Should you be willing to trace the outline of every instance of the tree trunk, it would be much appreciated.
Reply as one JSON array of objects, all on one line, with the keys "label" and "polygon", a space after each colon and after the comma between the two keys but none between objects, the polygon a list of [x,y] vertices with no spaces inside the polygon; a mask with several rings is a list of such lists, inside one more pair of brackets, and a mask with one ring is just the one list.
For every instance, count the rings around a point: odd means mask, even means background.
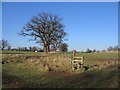
[{"label": "tree trunk", "polygon": [[47,47],[48,51],[49,53],[50,51],[50,46]]},{"label": "tree trunk", "polygon": [[44,53],[47,53],[47,47],[44,46]]}]

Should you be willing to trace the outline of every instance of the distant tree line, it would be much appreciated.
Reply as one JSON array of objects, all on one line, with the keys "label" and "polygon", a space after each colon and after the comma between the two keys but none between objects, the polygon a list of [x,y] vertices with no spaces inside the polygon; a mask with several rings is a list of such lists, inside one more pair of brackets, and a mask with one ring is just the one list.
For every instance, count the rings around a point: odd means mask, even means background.
[{"label": "distant tree line", "polygon": [[[36,52],[34,51],[40,52],[44,52],[44,48],[39,48],[38,46],[24,47],[20,47],[12,48],[8,41],[6,40],[0,40],[0,50],[6,50],[19,51],[29,51]],[[68,44],[66,43],[62,43],[58,45],[58,48],[54,47],[55,46],[51,47],[50,46],[50,51],[58,51],[56,50],[63,52],[67,52],[68,50]],[[109,46],[106,50],[102,50],[102,52],[112,51],[116,51],[120,50],[120,47],[116,45],[117,46]],[[86,51],[80,51],[83,53],[90,53],[99,52],[101,51],[94,49],[92,50],[88,48],[87,47]],[[76,50],[73,51],[78,52]]]},{"label": "distant tree line", "polygon": [[[110,46],[105,50],[101,50],[101,52],[108,52],[107,51],[109,52],[110,51],[116,51],[120,50],[120,48],[117,44],[116,46]],[[100,52],[99,50],[94,49],[92,50],[88,48],[89,49],[85,49],[87,50],[83,53],[89,53],[96,52]],[[81,52],[83,52],[82,50]]]},{"label": "distant tree line", "polygon": [[101,51],[94,49],[92,50],[88,48],[87,47],[86,51],[80,51],[83,53],[92,53],[99,52]]},{"label": "distant tree line", "polygon": [[109,51],[116,51],[120,50],[120,47],[116,45],[117,46],[111,46],[108,48],[106,49]]},{"label": "distant tree line", "polygon": [[[12,48],[10,44],[9,44],[7,40],[0,40],[0,50],[6,50],[19,51],[29,51],[36,52],[34,51],[40,52],[44,52],[44,49],[42,48],[36,47],[38,46],[24,47],[18,47]],[[59,51],[66,52],[68,51],[68,44],[64,43],[60,43],[62,44],[59,44],[58,49]],[[56,51],[58,50],[54,47],[52,47],[51,46],[50,51]]]},{"label": "distant tree line", "polygon": [[30,51],[35,52],[35,51],[39,52],[43,52],[43,49],[36,46],[31,46],[33,47],[19,47],[13,48],[10,50],[15,51]]}]

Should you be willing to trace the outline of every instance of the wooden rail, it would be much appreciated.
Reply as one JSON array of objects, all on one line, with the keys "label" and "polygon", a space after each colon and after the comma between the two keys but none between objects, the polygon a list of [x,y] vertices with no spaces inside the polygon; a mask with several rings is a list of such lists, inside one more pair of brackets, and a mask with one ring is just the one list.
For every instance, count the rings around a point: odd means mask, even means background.
[{"label": "wooden rail", "polygon": [[84,59],[83,57],[73,57],[72,64],[72,66],[73,70],[83,68],[83,64],[85,63],[83,63]]},{"label": "wooden rail", "polygon": [[73,70],[83,68],[84,64],[84,57],[83,56],[81,57],[75,57],[75,52],[73,52],[73,59],[72,57],[71,62],[72,68]]}]

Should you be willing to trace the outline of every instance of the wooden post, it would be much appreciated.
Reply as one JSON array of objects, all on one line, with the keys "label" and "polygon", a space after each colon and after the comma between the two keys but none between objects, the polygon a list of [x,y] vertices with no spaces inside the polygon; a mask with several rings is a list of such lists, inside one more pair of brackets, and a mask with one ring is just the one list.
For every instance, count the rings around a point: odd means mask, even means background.
[{"label": "wooden post", "polygon": [[83,62],[82,69],[84,66],[84,56],[82,56],[83,58]]},{"label": "wooden post", "polygon": [[67,57],[67,53],[65,51],[65,59]]},{"label": "wooden post", "polygon": [[75,51],[73,51],[73,61],[75,56]]},{"label": "wooden post", "polygon": [[68,53],[68,57],[67,55],[68,59],[70,58]]},{"label": "wooden post", "polygon": [[58,55],[59,61],[60,59],[60,53],[59,51]]}]

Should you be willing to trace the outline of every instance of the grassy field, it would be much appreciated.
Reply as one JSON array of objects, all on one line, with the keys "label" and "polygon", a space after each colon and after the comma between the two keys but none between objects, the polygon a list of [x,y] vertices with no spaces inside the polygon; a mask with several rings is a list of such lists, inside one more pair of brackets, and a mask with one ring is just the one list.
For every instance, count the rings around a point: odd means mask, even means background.
[{"label": "grassy field", "polygon": [[69,59],[67,56],[68,54],[71,55],[72,57],[72,53],[67,53],[67,54],[63,53],[50,53],[46,54],[39,52],[20,52],[14,51],[14,52],[7,51],[5,52],[1,52],[3,53],[2,56],[2,87],[5,88],[117,88],[118,86],[118,74],[119,68],[117,67],[118,61],[118,54],[116,53],[76,53],[76,56],[84,56],[84,66],[88,67],[88,70],[85,70],[85,68],[81,68],[83,69],[73,71],[71,67],[71,64]]}]

